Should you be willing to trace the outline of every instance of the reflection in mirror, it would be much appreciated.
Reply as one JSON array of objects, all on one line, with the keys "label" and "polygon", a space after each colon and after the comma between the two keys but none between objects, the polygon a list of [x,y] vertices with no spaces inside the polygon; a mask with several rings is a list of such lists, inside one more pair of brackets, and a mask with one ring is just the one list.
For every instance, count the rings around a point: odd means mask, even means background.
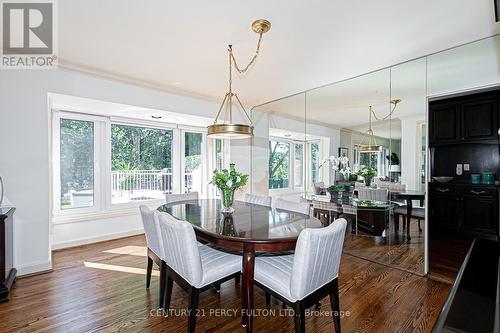
[{"label": "reflection in mirror", "polygon": [[392,99],[400,99],[397,109],[392,115],[391,132],[391,152],[390,159],[391,178],[398,181],[392,186],[390,194],[392,211],[387,237],[389,246],[388,257],[390,265],[402,269],[424,275],[425,239],[425,190],[426,124],[426,59],[422,58],[395,66],[391,68],[391,89]]},{"label": "reflection in mirror", "polygon": [[306,161],[309,157],[307,149],[307,139],[305,133],[305,93],[303,93],[262,105],[253,109],[252,115],[261,126],[263,135],[254,139],[252,175],[258,179],[257,184],[252,190],[254,194],[273,196],[273,202],[277,197],[282,197],[287,200],[299,202],[305,188],[308,171]]},{"label": "reflection in mirror", "polygon": [[[325,138],[322,142],[320,152],[319,180],[324,183],[325,190],[320,196],[309,190],[308,198],[311,202],[316,216],[328,223],[341,216],[348,220],[348,228],[344,245],[345,252],[389,265],[387,236],[386,235],[389,224],[390,210],[387,188],[375,188],[380,179],[386,181],[391,178],[390,167],[387,157],[391,150],[390,104],[390,71],[386,69],[320,88],[307,92],[306,125],[306,133],[319,133],[319,126],[327,128]],[[398,179],[398,173],[391,176]]]}]

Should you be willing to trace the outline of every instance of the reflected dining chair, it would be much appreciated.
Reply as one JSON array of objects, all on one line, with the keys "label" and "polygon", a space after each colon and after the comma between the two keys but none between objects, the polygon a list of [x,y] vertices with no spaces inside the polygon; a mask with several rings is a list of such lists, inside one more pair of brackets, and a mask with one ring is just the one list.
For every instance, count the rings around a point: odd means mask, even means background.
[{"label": "reflected dining chair", "polygon": [[193,200],[198,200],[199,198],[198,192],[189,192],[191,193],[177,194],[166,194],[166,202],[167,204],[172,203],[184,201]]},{"label": "reflected dining chair", "polygon": [[154,212],[144,205],[139,207],[145,233],[147,248],[147,265],[146,284],[146,288],[149,289],[152,275],[153,263],[154,263],[159,267],[160,273],[160,280],[159,305],[161,308],[163,299],[164,289],[163,291],[164,267],[161,257],[163,254],[163,244],[161,236],[161,232],[158,225],[155,221]]},{"label": "reflected dining chair", "polygon": [[341,333],[340,320],[340,312],[338,279],[340,262],[347,223],[345,219],[339,218],[326,228],[308,228],[303,230],[298,237],[294,255],[257,257],[255,261],[254,284],[266,292],[266,303],[269,304],[270,294],[294,309],[295,332],[305,332],[305,310],[315,305],[325,297],[329,295],[333,313],[333,322],[336,333]]},{"label": "reflected dining chair", "polygon": [[240,276],[242,257],[217,250],[211,247],[198,244],[192,225],[188,222],[176,219],[167,213],[155,212],[155,216],[160,228],[164,246],[163,259],[166,267],[163,309],[168,316],[172,291],[174,281],[189,294],[188,317],[188,332],[195,332],[196,321],[199,293],[214,287],[218,287],[221,283]]},{"label": "reflected dining chair", "polygon": [[246,193],[244,199],[244,201],[248,203],[260,205],[268,207],[271,207],[272,199],[272,198],[268,196],[268,197],[254,195]]},{"label": "reflected dining chair", "polygon": [[359,188],[358,191],[358,198],[361,200],[372,200],[376,201],[387,202],[388,200],[388,189],[386,188],[375,189],[366,187],[367,188]]},{"label": "reflected dining chair", "polygon": [[310,211],[311,207],[309,203],[298,202],[294,202],[278,198],[275,203],[275,207],[276,209],[285,210],[302,214],[306,215],[310,215]]}]

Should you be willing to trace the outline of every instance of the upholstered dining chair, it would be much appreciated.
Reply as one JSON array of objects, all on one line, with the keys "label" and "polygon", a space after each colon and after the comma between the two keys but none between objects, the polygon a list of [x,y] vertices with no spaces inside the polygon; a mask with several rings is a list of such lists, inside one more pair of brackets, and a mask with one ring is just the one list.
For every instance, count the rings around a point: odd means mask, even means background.
[{"label": "upholstered dining chair", "polygon": [[150,210],[147,206],[141,205],[139,208],[145,233],[147,248],[147,265],[146,284],[146,288],[149,289],[152,275],[153,264],[157,265],[160,271],[160,280],[159,305],[161,308],[163,299],[164,289],[163,291],[164,268],[161,257],[164,251],[163,248],[163,244],[160,231],[159,226],[155,221],[154,215],[154,211]]},{"label": "upholstered dining chair", "polygon": [[198,192],[189,192],[191,193],[177,194],[166,194],[166,202],[167,204],[177,202],[192,200],[198,200],[199,198]]},{"label": "upholstered dining chair", "polygon": [[217,250],[208,246],[197,243],[195,233],[192,226],[189,222],[176,219],[169,214],[156,211],[155,216],[160,228],[164,246],[163,259],[166,267],[163,309],[168,316],[173,285],[174,281],[189,294],[188,332],[195,332],[196,318],[196,312],[198,305],[199,293],[214,287],[218,287],[221,283],[240,276],[242,258],[238,255],[231,254]]},{"label": "upholstered dining chair", "polygon": [[361,200],[373,200],[377,201],[386,202],[388,201],[388,189],[384,188],[376,189],[366,187],[368,188],[359,188],[358,191],[358,198]]},{"label": "upholstered dining chair", "polygon": [[255,261],[254,284],[266,291],[266,303],[269,304],[270,294],[279,299],[285,304],[293,308],[295,315],[295,332],[305,332],[305,310],[315,305],[325,297],[329,295],[333,313],[333,321],[336,333],[341,333],[340,320],[340,312],[338,279],[340,262],[347,223],[345,219],[339,218],[326,228],[306,228],[299,234],[294,255],[257,257]]},{"label": "upholstered dining chair", "polygon": [[311,207],[309,203],[299,202],[294,202],[278,198],[275,203],[275,208],[277,209],[286,210],[288,211],[300,213],[306,215],[310,215],[310,211]]},{"label": "upholstered dining chair", "polygon": [[244,199],[244,201],[248,203],[260,205],[264,206],[271,207],[272,199],[271,197],[267,197],[255,195],[250,194],[246,193]]}]

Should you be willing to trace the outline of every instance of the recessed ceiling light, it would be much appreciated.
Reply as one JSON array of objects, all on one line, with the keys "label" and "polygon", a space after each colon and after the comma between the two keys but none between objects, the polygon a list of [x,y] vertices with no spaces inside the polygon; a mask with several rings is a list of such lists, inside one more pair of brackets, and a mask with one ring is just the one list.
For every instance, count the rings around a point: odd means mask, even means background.
[{"label": "recessed ceiling light", "polygon": [[161,119],[162,117],[163,116],[155,115],[150,116],[154,119]]}]

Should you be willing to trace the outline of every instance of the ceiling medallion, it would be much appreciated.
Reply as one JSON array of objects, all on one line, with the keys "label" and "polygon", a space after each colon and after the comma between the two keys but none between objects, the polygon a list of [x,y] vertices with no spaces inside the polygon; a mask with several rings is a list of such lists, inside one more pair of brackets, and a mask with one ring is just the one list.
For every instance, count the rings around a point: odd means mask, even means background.
[{"label": "ceiling medallion", "polygon": [[[232,45],[228,45],[229,71],[229,87],[228,91],[225,95],[219,110],[213,124],[207,127],[208,132],[207,136],[213,138],[228,138],[237,139],[253,137],[253,126],[252,121],[236,93],[232,92],[232,73],[233,65],[239,74],[243,74],[247,72],[250,67],[254,64],[259,54],[261,42],[263,34],[269,31],[271,27],[271,23],[269,21],[261,19],[262,20],[257,20],[252,23],[252,30],[257,33],[259,37],[256,50],[254,55],[248,64],[244,68],[240,68],[237,63],[233,52]],[[234,98],[236,106],[240,108],[240,112],[249,123],[243,124],[234,124],[232,117],[233,98]],[[221,120],[220,117],[223,109],[224,112]]]}]

